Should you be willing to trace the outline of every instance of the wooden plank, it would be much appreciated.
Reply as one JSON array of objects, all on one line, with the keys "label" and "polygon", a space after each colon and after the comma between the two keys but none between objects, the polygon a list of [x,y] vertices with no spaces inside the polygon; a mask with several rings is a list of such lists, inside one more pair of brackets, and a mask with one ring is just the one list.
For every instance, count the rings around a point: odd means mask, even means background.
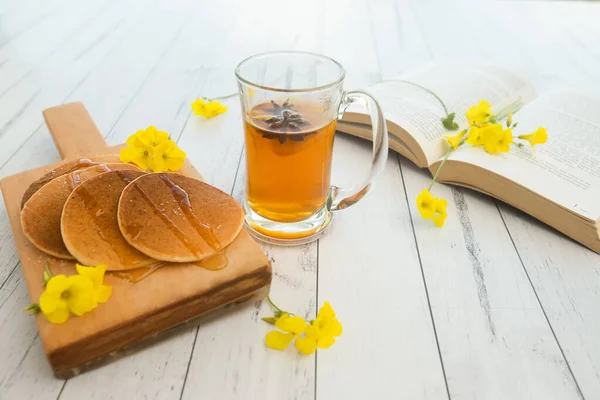
[{"label": "wooden plank", "polygon": [[[580,393],[526,277],[522,270],[509,237],[490,199],[437,185],[433,193],[449,200],[449,213],[446,225],[441,231],[427,221],[422,221],[414,204],[417,194],[428,185],[429,172],[418,170],[403,160],[402,169],[424,275],[428,290],[446,376],[451,397],[480,398],[578,398]],[[504,31],[495,26],[494,37],[490,28],[474,30],[475,25],[483,25],[483,21],[469,22],[469,13],[465,5],[456,3],[434,4],[430,2],[411,2],[408,12],[416,18],[417,28],[410,37],[416,40],[420,36],[431,50],[434,58],[467,60],[475,56],[447,43],[473,43],[478,48],[503,36]],[[397,55],[398,62],[411,56],[402,52],[402,48],[386,47],[382,35],[379,48],[394,63],[389,54]],[[502,44],[497,44],[504,57],[511,54]],[[454,28],[446,28],[450,20]]]},{"label": "wooden plank", "polygon": [[[272,327],[260,320],[262,316],[272,316],[272,308],[264,301],[240,310],[235,315],[214,321],[210,327],[204,327],[198,331],[182,395],[182,399],[193,399],[201,392],[210,397],[241,399],[251,396],[267,399],[311,399],[315,397],[315,361],[313,357],[304,357],[298,354],[293,347],[284,352],[269,351],[264,344],[264,336]],[[181,141],[185,147],[197,149],[190,158],[205,168],[208,181],[233,188],[233,196],[241,201],[245,185],[245,159],[239,163],[243,144],[243,135],[239,99],[232,99],[226,103],[230,108],[221,120],[206,121],[199,117],[192,117],[184,130]],[[266,1],[258,6],[273,10],[285,18],[272,17],[270,23],[232,31],[227,37],[227,47],[242,48],[245,56],[271,49],[292,49],[319,51],[321,44],[320,30],[324,22],[324,14],[318,12],[322,4],[317,1],[305,2],[302,7],[295,7],[293,3]],[[314,318],[316,306],[317,243],[291,248],[263,245],[263,249],[272,260],[274,272],[271,294],[279,305],[307,318]],[[213,71],[219,82],[229,82],[220,89],[213,84],[204,87],[208,96],[216,93],[229,93],[234,84],[233,75],[228,79],[225,71]],[[202,64],[203,68],[217,68],[228,61],[231,67],[242,59],[231,59],[231,53],[212,58],[208,56]],[[255,3],[244,3],[240,12],[245,15],[243,24],[260,18]],[[261,41],[265,37],[271,37],[268,43]]]}]

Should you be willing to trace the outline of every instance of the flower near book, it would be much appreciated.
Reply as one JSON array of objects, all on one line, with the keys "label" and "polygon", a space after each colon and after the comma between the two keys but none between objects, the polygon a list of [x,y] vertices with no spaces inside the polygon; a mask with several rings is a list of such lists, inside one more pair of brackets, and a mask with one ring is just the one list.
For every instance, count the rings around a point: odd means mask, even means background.
[{"label": "flower near book", "polygon": [[144,130],[139,130],[128,138],[126,142],[127,146],[120,151],[120,161],[126,163],[133,163],[145,171],[150,170],[154,172],[176,171],[182,168],[185,162],[186,153],[177,147],[175,141],[171,140],[168,133],[160,130],[153,126],[149,126]]},{"label": "flower near book", "polygon": [[47,262],[44,273],[45,289],[40,296],[39,303],[34,303],[24,308],[32,314],[42,313],[49,322],[57,324],[66,322],[71,314],[81,316],[93,310],[101,303],[107,302],[112,293],[112,288],[103,283],[106,266],[100,265],[93,267],[88,267],[77,264],[76,269],[79,274],[68,276],[62,274],[53,275]]},{"label": "flower near book", "polygon": [[[418,195],[416,201],[417,209],[423,219],[432,220],[436,226],[442,227],[446,221],[447,213],[447,200],[433,196],[431,191],[445,163],[451,154],[466,144],[472,147],[478,147],[492,155],[510,152],[512,144],[517,140],[529,142],[533,150],[536,145],[546,143],[548,137],[546,128],[540,127],[531,133],[519,135],[516,139],[513,135],[513,131],[517,126],[519,122],[513,122],[514,115],[522,105],[521,99],[516,100],[496,113],[493,112],[491,104],[485,100],[481,100],[475,105],[468,108],[465,114],[469,126],[457,134],[450,134],[446,135],[447,150],[438,167],[428,188],[421,191]],[[436,94],[436,97],[442,104],[447,115],[448,111],[442,100]],[[449,130],[446,124],[442,118],[442,125]],[[523,143],[519,142],[517,147],[523,147]]]},{"label": "flower near book", "polygon": [[532,148],[533,149],[535,145],[542,144],[546,143],[548,137],[546,128],[540,127],[539,126],[533,133],[521,135],[518,138],[529,142]]},{"label": "flower near book", "polygon": [[302,318],[285,311],[276,306],[268,296],[269,302],[275,310],[274,317],[270,317],[262,318],[262,320],[271,324],[280,330],[269,331],[265,338],[265,343],[267,347],[276,350],[285,350],[291,342],[295,340],[295,346],[298,351],[305,355],[309,355],[315,352],[317,348],[326,349],[333,345],[338,337],[342,335],[342,326],[330,304],[326,301],[319,311],[315,320],[307,322]]}]

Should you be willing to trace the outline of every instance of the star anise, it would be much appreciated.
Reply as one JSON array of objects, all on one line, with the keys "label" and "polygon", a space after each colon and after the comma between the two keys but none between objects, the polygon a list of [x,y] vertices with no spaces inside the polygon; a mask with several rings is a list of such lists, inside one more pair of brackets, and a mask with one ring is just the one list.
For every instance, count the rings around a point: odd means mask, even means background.
[{"label": "star anise", "polygon": [[[273,117],[263,120],[272,129],[279,129],[280,132],[299,132],[302,126],[310,125],[308,121],[304,120],[301,113],[292,109],[293,105],[289,103],[289,98],[280,107],[275,101],[271,100],[272,108],[263,110],[273,114]],[[303,141],[305,136],[306,136],[315,132],[311,132],[304,134],[293,134],[289,135],[283,134],[278,134],[269,132],[263,134],[263,137],[269,139],[273,139],[277,138],[282,145],[289,138],[294,141]]]}]

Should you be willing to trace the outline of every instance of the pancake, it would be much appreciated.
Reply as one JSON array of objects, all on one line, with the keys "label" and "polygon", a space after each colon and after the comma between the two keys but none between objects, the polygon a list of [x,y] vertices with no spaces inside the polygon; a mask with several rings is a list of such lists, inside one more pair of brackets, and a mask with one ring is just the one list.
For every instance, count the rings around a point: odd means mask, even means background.
[{"label": "pancake", "polygon": [[86,158],[82,158],[66,162],[43,176],[31,184],[22,197],[21,208],[22,209],[31,196],[51,180],[63,175],[74,171],[91,167],[100,163],[120,163],[120,156],[116,154],[102,154]]},{"label": "pancake", "polygon": [[231,243],[241,230],[244,216],[242,208],[231,196],[199,180],[173,173],[156,173],[142,176],[125,188],[119,202],[118,219],[122,234],[132,246],[147,255],[158,260],[173,262],[186,262],[202,260],[215,254]]},{"label": "pancake", "polygon": [[119,198],[123,190],[130,182],[144,174],[140,171],[115,171],[105,173],[85,181],[72,192],[65,204],[61,218],[61,233],[67,249],[80,263],[87,265],[106,264],[109,271],[115,271],[133,269],[156,264],[157,262],[130,246],[121,233],[117,221],[117,210]]},{"label": "pancake", "polygon": [[56,257],[66,259],[73,259],[62,239],[60,226],[63,207],[71,192],[81,183],[93,177],[112,170],[141,170],[132,164],[113,163],[108,164],[101,164],[61,175],[43,186],[31,196],[24,206],[21,213],[21,221],[24,234],[36,247],[45,252]]}]

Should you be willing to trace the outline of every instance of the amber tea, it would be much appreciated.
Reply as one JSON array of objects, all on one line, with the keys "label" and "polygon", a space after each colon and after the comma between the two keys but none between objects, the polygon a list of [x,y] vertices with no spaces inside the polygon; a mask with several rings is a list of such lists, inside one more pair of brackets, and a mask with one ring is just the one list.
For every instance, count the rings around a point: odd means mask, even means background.
[{"label": "amber tea", "polygon": [[304,220],[312,215],[325,205],[330,188],[331,161],[336,121],[324,112],[321,104],[284,100],[278,102],[274,101],[258,104],[248,113],[244,122],[247,164],[247,201],[252,210],[263,217],[273,221],[286,222],[295,222]]}]

